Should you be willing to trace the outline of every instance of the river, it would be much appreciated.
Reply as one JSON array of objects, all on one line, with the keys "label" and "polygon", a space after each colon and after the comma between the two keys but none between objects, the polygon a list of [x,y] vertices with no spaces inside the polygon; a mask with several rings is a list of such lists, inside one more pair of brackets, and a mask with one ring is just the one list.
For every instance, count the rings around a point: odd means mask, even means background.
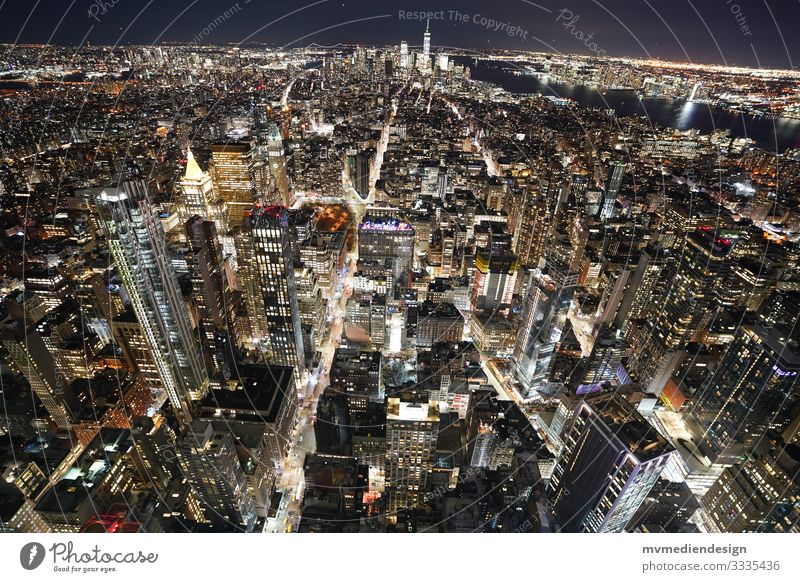
[{"label": "river", "polygon": [[681,130],[696,129],[706,134],[722,129],[728,129],[734,137],[747,137],[755,141],[756,145],[767,150],[781,152],[793,147],[800,147],[800,120],[780,118],[770,119],[739,114],[705,104],[668,99],[640,99],[633,90],[611,90],[601,93],[596,88],[551,82],[529,75],[515,75],[513,65],[497,61],[479,60],[477,64],[471,59],[458,58],[454,60],[470,67],[473,79],[493,83],[512,93],[537,93],[571,99],[584,106],[614,110],[618,116],[646,115],[654,124],[677,128]]}]

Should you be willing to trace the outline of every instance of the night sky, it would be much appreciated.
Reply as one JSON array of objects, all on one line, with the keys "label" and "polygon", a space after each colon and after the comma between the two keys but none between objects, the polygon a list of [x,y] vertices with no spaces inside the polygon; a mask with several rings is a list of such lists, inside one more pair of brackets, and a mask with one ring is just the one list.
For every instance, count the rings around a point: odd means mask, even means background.
[{"label": "night sky", "polygon": [[[83,41],[95,44],[143,44],[190,41],[200,35],[206,44],[253,42],[292,47],[312,44],[358,43],[373,45],[397,44],[402,40],[420,46],[425,23],[400,18],[400,11],[444,10],[443,18],[431,21],[433,47],[456,47],[473,49],[506,48],[589,54],[598,51],[614,56],[655,57],[674,60],[794,69],[800,62],[800,0],[457,0],[214,0],[0,0],[0,43],[43,43],[77,45]],[[508,28],[517,27],[516,35],[510,36],[503,30],[487,30],[484,19],[492,19]],[[452,20],[448,10],[456,10],[467,18]]]}]

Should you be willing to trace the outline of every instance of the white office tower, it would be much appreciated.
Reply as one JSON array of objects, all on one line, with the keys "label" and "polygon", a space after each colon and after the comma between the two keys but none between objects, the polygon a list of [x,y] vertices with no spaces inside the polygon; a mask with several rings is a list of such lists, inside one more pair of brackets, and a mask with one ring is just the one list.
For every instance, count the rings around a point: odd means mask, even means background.
[{"label": "white office tower", "polygon": [[409,66],[409,56],[408,45],[407,41],[401,41],[400,48],[400,67],[406,70]]},{"label": "white office tower", "polygon": [[209,380],[203,361],[199,343],[193,333],[175,271],[171,262],[160,220],[151,202],[146,184],[136,172],[131,178],[103,189],[97,197],[97,205],[109,249],[151,353],[159,376],[177,418],[185,425],[192,421],[191,402],[202,399],[208,392]]},{"label": "white office tower", "polygon": [[184,221],[189,218],[196,215],[209,219],[208,207],[213,201],[213,182],[210,174],[203,172],[189,149],[187,153],[187,163],[184,175],[179,182],[183,196],[183,212],[181,217]]}]

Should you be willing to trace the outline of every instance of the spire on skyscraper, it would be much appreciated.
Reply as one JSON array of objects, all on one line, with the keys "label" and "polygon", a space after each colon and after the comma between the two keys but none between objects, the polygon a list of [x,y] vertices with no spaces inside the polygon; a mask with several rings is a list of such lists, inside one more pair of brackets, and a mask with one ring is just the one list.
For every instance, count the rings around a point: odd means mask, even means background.
[{"label": "spire on skyscraper", "polygon": [[187,151],[187,162],[184,177],[184,179],[191,180],[199,180],[203,178],[204,174],[197,162],[190,148]]}]

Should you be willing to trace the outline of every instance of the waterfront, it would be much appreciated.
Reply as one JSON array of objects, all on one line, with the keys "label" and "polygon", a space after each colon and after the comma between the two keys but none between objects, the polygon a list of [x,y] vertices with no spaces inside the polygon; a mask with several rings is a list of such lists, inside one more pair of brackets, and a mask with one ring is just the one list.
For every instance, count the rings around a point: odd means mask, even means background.
[{"label": "waterfront", "polygon": [[469,65],[473,79],[493,83],[512,93],[536,93],[570,99],[584,106],[613,110],[620,116],[640,115],[648,117],[652,124],[673,127],[681,130],[696,129],[708,134],[716,130],[728,129],[734,137],[747,137],[754,140],[759,147],[769,150],[782,152],[793,147],[800,147],[800,120],[759,118],[736,113],[702,103],[693,103],[671,99],[640,99],[633,90],[612,90],[601,92],[597,88],[559,83],[529,75],[519,75],[514,73],[513,65],[489,60],[463,59],[463,63]]}]

